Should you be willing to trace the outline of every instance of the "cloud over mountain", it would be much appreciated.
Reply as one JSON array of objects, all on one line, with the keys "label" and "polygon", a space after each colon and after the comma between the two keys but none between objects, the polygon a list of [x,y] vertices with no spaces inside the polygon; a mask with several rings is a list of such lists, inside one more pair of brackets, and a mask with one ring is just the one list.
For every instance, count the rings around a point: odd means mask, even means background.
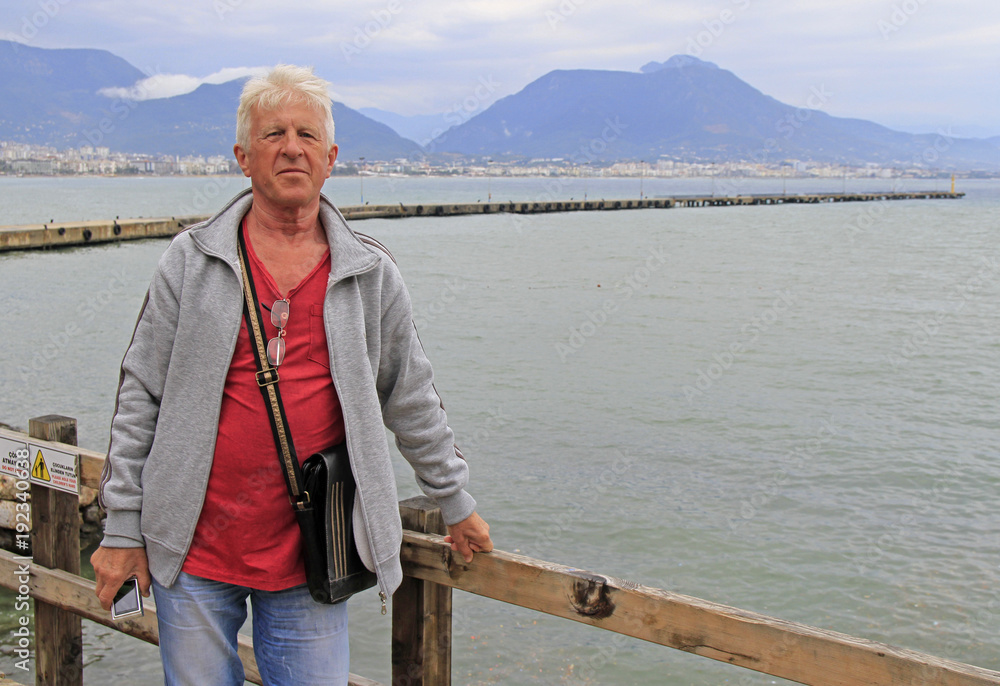
[{"label": "cloud over mountain", "polygon": [[128,87],[108,87],[98,90],[99,94],[109,98],[139,101],[173,97],[186,94],[194,91],[203,84],[219,85],[226,82],[266,73],[268,67],[239,67],[235,68],[226,68],[204,77],[198,77],[181,74],[152,74]]},{"label": "cloud over mountain", "polygon": [[[257,67],[223,70],[202,78],[173,75],[146,74],[111,53],[101,50],[48,50],[0,40],[0,79],[4,97],[0,98],[0,139],[48,145],[63,148],[85,145],[108,146],[112,151],[180,155],[231,155],[235,136],[235,119],[239,96],[246,76],[260,71]],[[335,101],[333,107],[337,125],[337,139],[344,159],[389,159],[421,156],[421,147],[381,124]]]}]

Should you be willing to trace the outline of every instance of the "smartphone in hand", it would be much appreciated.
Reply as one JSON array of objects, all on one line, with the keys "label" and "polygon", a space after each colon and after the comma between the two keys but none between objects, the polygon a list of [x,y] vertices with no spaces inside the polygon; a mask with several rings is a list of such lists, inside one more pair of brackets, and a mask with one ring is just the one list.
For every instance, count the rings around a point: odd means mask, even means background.
[{"label": "smartphone in hand", "polygon": [[135,615],[143,615],[144,613],[138,579],[136,577],[132,577],[125,582],[118,590],[115,595],[112,605],[111,611],[112,619],[119,619]]}]

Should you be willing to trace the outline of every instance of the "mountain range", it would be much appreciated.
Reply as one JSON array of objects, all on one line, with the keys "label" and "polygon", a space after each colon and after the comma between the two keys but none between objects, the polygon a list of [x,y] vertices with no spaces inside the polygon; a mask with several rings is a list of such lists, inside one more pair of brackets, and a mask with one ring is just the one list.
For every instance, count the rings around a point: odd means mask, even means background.
[{"label": "mountain range", "polygon": [[[168,98],[139,100],[101,95],[101,90],[131,87],[149,76],[108,51],[85,49],[42,49],[0,40],[0,139],[65,148],[84,145],[107,146],[111,151],[177,155],[232,155],[236,115],[243,79],[217,85],[203,84],[192,92]],[[342,155],[380,159],[421,156],[421,147],[385,125],[367,117],[341,103],[333,103],[337,139]]]},{"label": "mountain range", "polygon": [[[636,72],[597,70],[554,70],[421,146],[396,130],[422,137],[433,123],[445,121],[443,115],[403,116],[377,109],[358,111],[334,102],[334,115],[342,160],[418,159],[457,155],[503,159],[559,158],[598,164],[627,159],[654,161],[661,157],[691,162],[803,160],[842,164],[1000,170],[1000,138],[959,138],[945,134],[912,134],[895,131],[865,120],[834,117],[821,111],[832,96],[820,87],[805,95],[806,107],[794,107],[767,96],[725,69],[690,56],[675,56],[664,62],[651,62]],[[243,80],[204,86],[184,95],[139,101],[100,94],[110,88],[131,88],[148,75],[108,51],[85,49],[43,49],[0,40],[0,139],[66,148],[89,144],[106,146],[114,151],[186,155],[232,154],[235,114]]]}]

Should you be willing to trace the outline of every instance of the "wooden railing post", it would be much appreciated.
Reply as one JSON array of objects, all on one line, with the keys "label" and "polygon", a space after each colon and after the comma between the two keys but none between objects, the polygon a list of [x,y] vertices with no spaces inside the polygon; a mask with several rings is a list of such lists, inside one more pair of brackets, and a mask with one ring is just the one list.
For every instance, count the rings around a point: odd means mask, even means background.
[{"label": "wooden railing post", "polygon": [[[79,496],[32,483],[31,494],[33,563],[53,569],[61,569],[78,576],[81,572]],[[82,619],[75,614],[37,600],[34,604],[35,614],[36,686],[82,686]],[[57,415],[49,415],[29,419],[29,434],[33,438],[73,445],[77,445],[77,425],[75,419]],[[30,455],[29,459],[33,464],[36,456]]]},{"label": "wooden railing post", "polygon": [[[392,686],[451,686],[452,617],[452,589],[446,586],[406,576],[392,598]],[[403,529],[443,535],[447,532],[440,511],[430,498],[418,497],[399,502]]]}]

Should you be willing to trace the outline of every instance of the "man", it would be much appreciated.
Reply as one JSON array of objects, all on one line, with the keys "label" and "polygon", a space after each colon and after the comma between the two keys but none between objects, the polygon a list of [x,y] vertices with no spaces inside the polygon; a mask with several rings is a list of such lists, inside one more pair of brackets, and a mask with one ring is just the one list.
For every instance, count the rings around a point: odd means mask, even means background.
[{"label": "man", "polygon": [[[266,339],[278,338],[286,348],[279,367],[281,393],[299,460],[346,439],[357,484],[355,531],[361,559],[377,574],[382,606],[402,580],[397,495],[382,423],[395,433],[398,447],[414,468],[419,486],[441,506],[452,547],[470,562],[474,553],[493,550],[487,524],[475,513],[475,501],[464,491],[468,468],[456,446],[412,322],[409,297],[390,255],[374,241],[351,231],[338,211],[320,192],[338,157],[327,82],[305,69],[281,64],[264,77],[247,81],[238,109],[236,159],[252,185],[211,219],[176,236],[159,262],[123,364],[100,498],[108,514],[102,546],[92,555],[98,599],[107,610],[118,586],[136,575],[144,595],[155,594],[166,684],[243,684],[236,638],[251,599],[255,653],[266,684],[347,684],[346,603],[324,605],[312,601],[305,584],[299,534],[279,465],[266,407],[256,383],[237,254],[238,232],[244,234]],[[285,326],[278,330],[267,313],[282,301],[289,307]]]}]

